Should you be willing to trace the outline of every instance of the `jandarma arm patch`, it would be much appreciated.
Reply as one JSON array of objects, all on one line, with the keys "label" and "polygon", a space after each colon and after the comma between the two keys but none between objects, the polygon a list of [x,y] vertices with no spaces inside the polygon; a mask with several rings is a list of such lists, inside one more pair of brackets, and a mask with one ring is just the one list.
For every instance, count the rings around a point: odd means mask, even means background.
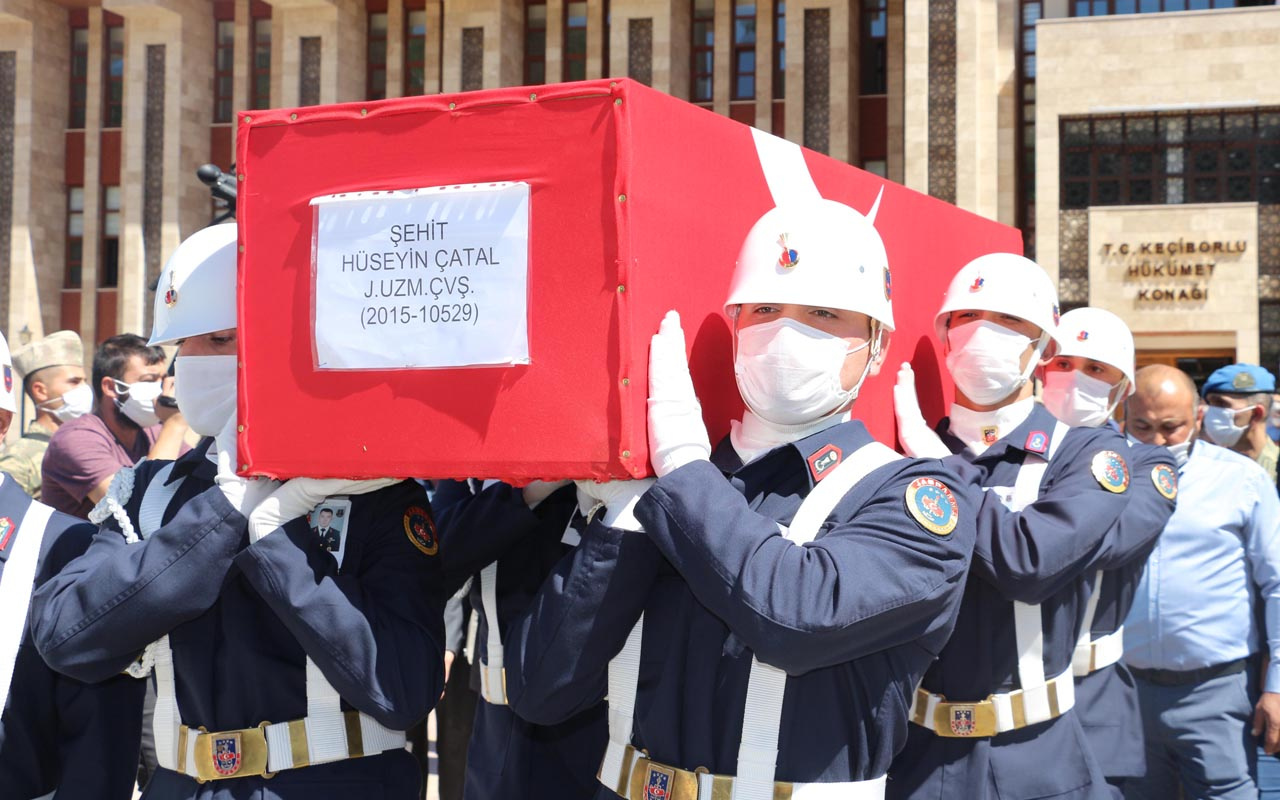
[{"label": "jandarma arm patch", "polygon": [[925,530],[940,536],[948,536],[955,528],[958,521],[958,504],[951,490],[943,483],[933,478],[922,477],[915,480],[906,488],[905,504],[909,513]]},{"label": "jandarma arm patch", "polygon": [[1178,480],[1176,471],[1170,466],[1166,464],[1157,464],[1151,472],[1151,478],[1158,492],[1164,497],[1171,500],[1175,499],[1178,493]]},{"label": "jandarma arm patch", "polygon": [[439,544],[438,533],[433,519],[429,511],[419,506],[411,506],[405,511],[403,523],[406,534],[410,542],[420,551],[426,555],[433,556],[438,552]]},{"label": "jandarma arm patch", "polygon": [[1122,493],[1126,491],[1129,485],[1129,474],[1127,465],[1123,457],[1114,451],[1107,450],[1096,453],[1091,462],[1091,470],[1094,477],[1103,488],[1114,493]]}]

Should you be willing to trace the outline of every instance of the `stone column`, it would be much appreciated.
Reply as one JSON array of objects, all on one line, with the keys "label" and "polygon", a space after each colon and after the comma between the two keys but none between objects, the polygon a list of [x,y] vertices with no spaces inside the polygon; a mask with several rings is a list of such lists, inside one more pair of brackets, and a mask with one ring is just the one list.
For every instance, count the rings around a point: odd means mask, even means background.
[{"label": "stone column", "polygon": [[181,241],[211,222],[209,191],[195,176],[194,169],[209,158],[209,131],[213,116],[214,22],[208,3],[197,0],[104,0],[104,7],[125,18],[124,122],[122,129],[121,190],[122,195],[117,320],[119,331],[144,334],[149,331],[154,297],[151,290],[163,264]]},{"label": "stone column", "polygon": [[917,191],[928,192],[929,155],[929,0],[901,0],[903,8],[903,113],[902,117],[903,137],[903,184]]},{"label": "stone column", "polygon": [[905,47],[904,0],[888,0],[886,34],[886,150],[886,172],[889,179],[903,184],[905,171],[904,156],[904,139],[905,135],[904,114],[906,97],[905,90],[905,70],[904,57]]},{"label": "stone column", "polygon": [[[273,0],[272,51],[272,105],[279,107],[295,106],[313,98],[322,104],[363,100],[366,89],[367,40],[367,14],[362,0]],[[319,56],[314,55],[314,40],[319,40]]]},{"label": "stone column", "polygon": [[85,157],[83,175],[84,196],[81,293],[80,298],[80,335],[83,343],[90,348],[96,345],[97,322],[96,317],[97,273],[100,264],[101,212],[101,158],[100,147],[103,113],[104,73],[104,20],[101,8],[89,7],[88,12],[88,64],[84,136],[85,140]]},{"label": "stone column", "polygon": [[998,158],[998,95],[1003,85],[997,79],[1004,76],[1006,84],[1011,75],[998,76],[996,66],[1001,43],[997,40],[997,0],[971,0],[955,5],[955,63],[953,83],[955,94],[955,153],[954,202],[960,207],[988,218],[997,216]]},{"label": "stone column", "polygon": [[388,0],[387,9],[387,33],[385,73],[386,77],[386,98],[401,97],[405,92],[404,54],[405,50],[406,12],[403,6],[403,0]]},{"label": "stone column", "polygon": [[[523,80],[523,55],[524,7],[521,0],[479,0],[471,3],[445,5],[443,15],[443,92],[455,92],[468,89],[519,85]],[[551,60],[548,52],[548,76],[551,68]],[[548,47],[552,32],[548,30]],[[548,18],[548,28],[553,24]]]},{"label": "stone column", "polygon": [[49,86],[68,86],[70,42],[66,9],[50,3],[27,0],[0,0],[0,262],[4,283],[0,289],[5,301],[0,326],[12,348],[20,345],[19,333],[25,325],[36,338],[59,327],[61,291],[65,265],[66,205],[64,136],[69,111],[67,91],[49,91]]}]

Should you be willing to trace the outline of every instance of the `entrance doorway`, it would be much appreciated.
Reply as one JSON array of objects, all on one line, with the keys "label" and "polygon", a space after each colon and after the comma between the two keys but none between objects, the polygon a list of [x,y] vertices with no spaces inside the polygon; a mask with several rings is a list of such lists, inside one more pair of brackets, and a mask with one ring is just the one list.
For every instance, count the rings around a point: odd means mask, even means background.
[{"label": "entrance doorway", "polygon": [[1231,348],[1207,348],[1203,349],[1169,350],[1138,350],[1135,359],[1137,369],[1152,364],[1163,364],[1177,368],[1187,373],[1194,381],[1199,388],[1210,374],[1219,368],[1236,362],[1235,350]]}]

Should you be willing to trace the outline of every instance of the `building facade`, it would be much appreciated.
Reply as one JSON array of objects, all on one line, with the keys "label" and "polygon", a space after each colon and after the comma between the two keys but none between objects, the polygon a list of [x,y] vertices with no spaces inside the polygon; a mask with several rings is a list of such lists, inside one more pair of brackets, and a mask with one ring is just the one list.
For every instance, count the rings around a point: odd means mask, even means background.
[{"label": "building facade", "polygon": [[177,243],[220,213],[194,169],[207,161],[231,170],[237,111],[624,75],[1023,230],[1028,251],[1058,278],[1066,307],[1090,304],[1111,308],[1132,323],[1144,361],[1168,361],[1200,374],[1226,359],[1256,360],[1276,369],[1280,351],[1280,81],[1280,7],[1254,0],[593,0],[429,0],[0,0],[0,327],[14,344],[62,327],[79,331],[87,347],[119,331],[147,331],[159,268]]}]

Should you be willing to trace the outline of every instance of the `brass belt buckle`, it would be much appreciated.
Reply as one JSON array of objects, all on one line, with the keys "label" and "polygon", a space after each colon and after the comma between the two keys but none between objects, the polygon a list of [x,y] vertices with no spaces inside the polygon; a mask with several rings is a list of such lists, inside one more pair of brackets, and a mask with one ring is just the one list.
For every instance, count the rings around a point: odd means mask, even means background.
[{"label": "brass belt buckle", "polygon": [[202,783],[230,778],[267,775],[268,759],[265,726],[255,728],[198,734],[195,745],[195,756],[196,780]]},{"label": "brass belt buckle", "polygon": [[952,702],[940,702],[937,706],[934,720],[936,733],[944,737],[967,738],[992,737],[998,732],[994,704],[989,700],[972,703]]}]

